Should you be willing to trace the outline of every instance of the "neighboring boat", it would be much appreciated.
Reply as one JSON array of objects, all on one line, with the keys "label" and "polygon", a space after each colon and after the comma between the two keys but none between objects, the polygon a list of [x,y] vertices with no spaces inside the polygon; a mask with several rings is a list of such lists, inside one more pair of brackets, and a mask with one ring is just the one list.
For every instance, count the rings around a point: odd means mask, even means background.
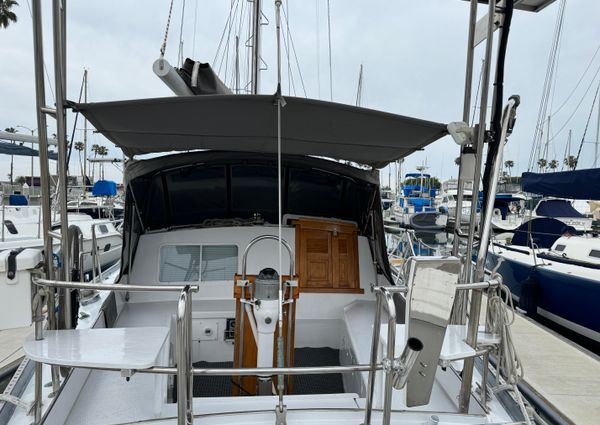
[{"label": "neighboring boat", "polygon": [[[488,254],[488,268],[492,269],[499,265],[499,271],[523,309],[533,316],[538,315],[600,344],[600,313],[597,307],[597,301],[600,297],[600,239],[587,234],[579,235],[575,228],[561,218],[535,218],[523,224],[515,233],[511,240],[494,241]],[[543,174],[525,173],[523,177],[523,188],[529,192],[550,196],[567,196],[577,199],[600,198],[597,183],[600,179],[600,169],[593,169]],[[571,204],[560,200],[561,211],[572,210]],[[577,184],[584,189],[573,190],[573,184]]]},{"label": "neighboring boat", "polygon": [[[520,193],[499,193],[495,195],[492,223],[492,227],[495,232],[510,232],[516,230],[525,221],[529,219],[529,211],[525,209],[526,201],[526,194]],[[480,194],[480,196],[480,202],[482,199]]]},{"label": "neighboring boat", "polygon": [[435,198],[437,194],[437,190],[432,184],[431,175],[421,172],[417,173],[407,173],[405,176],[405,181],[401,189],[401,193],[389,221],[397,222],[401,226],[418,230],[438,230],[445,229],[448,221],[448,215],[439,210],[436,205]]},{"label": "neighboring boat", "polygon": [[[442,182],[442,191],[437,196],[437,203],[443,212],[446,212],[448,216],[448,225],[454,225],[456,214],[456,199],[458,192],[458,180],[453,179]],[[472,199],[472,182],[467,182],[463,191],[463,196],[461,216],[461,225],[467,225],[470,221],[470,215]],[[480,219],[478,215],[476,219]]]}]

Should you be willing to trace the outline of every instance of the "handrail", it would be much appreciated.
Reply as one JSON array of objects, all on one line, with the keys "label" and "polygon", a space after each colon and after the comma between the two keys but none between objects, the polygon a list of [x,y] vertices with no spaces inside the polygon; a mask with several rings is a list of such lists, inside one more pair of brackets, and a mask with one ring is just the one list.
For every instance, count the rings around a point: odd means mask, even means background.
[{"label": "handrail", "polygon": [[[243,254],[242,261],[242,279],[246,280],[246,274],[247,256],[249,251],[252,246],[260,241],[265,240],[272,240],[279,241],[279,237],[274,235],[259,235],[250,241],[246,247]],[[294,257],[292,249],[288,242],[285,239],[281,238],[281,243],[287,250],[289,255],[290,261],[290,279],[292,279],[295,274],[295,268]],[[279,272],[282,273],[281,269]]]},{"label": "handrail", "polygon": [[177,401],[178,417],[178,425],[191,425],[193,422],[193,383],[191,349],[191,326],[192,322],[191,317],[191,302],[190,287],[188,285],[181,291],[178,303],[177,314],[177,327],[176,344],[177,366],[177,376],[178,380],[177,385],[178,397]]},{"label": "handrail", "polygon": [[199,285],[175,285],[171,286],[165,285],[152,285],[108,284],[100,284],[62,281],[45,279],[34,276],[32,279],[33,283],[40,286],[64,288],[98,290],[142,292],[180,292],[189,287],[189,292],[199,292]]}]

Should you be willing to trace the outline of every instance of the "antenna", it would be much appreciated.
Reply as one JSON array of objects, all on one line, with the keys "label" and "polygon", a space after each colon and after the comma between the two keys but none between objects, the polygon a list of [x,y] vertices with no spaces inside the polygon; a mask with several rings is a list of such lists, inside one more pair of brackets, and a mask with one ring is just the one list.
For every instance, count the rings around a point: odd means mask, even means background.
[{"label": "antenna", "polygon": [[359,73],[357,90],[356,101],[356,106],[361,106],[362,98],[363,78],[363,64],[361,64],[360,67]]}]

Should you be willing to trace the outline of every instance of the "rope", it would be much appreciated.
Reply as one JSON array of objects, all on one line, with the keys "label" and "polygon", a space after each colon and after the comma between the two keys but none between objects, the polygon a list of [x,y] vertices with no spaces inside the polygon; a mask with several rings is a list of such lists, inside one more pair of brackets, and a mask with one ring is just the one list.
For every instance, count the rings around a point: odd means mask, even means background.
[{"label": "rope", "polygon": [[[524,371],[523,366],[518,356],[513,340],[512,332],[510,327],[514,322],[516,316],[511,291],[506,285],[502,284],[497,289],[489,292],[490,296],[488,300],[487,319],[491,332],[501,336],[501,341],[497,349],[497,376],[496,385],[493,390],[494,393],[507,390],[512,391],[516,401],[523,415],[526,424],[531,425],[530,416],[523,399],[517,387],[519,380],[523,377]],[[501,379],[505,381],[501,384]]]},{"label": "rope", "polygon": [[584,131],[579,147],[575,163],[573,169],[576,169],[579,162],[579,159],[581,152],[585,139],[590,122],[591,118],[594,108],[600,89],[600,83],[599,83],[592,103]]},{"label": "rope", "polygon": [[161,58],[164,58],[164,56],[166,49],[168,36],[172,13],[173,5],[174,1],[172,0],[171,0],[169,10],[167,22],[164,37],[163,42],[160,49],[160,54]]}]

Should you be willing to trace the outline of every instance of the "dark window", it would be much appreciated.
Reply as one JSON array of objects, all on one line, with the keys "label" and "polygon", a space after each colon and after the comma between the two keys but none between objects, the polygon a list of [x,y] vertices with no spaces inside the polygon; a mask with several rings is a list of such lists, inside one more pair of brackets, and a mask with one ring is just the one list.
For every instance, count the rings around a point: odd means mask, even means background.
[{"label": "dark window", "polygon": [[169,193],[169,201],[172,225],[186,225],[192,223],[201,223],[207,219],[222,218],[227,216],[227,191],[225,175],[225,168],[221,166],[213,167],[195,166],[171,171],[166,174],[166,183]]},{"label": "dark window", "polygon": [[231,185],[231,189],[232,217],[247,218],[252,217],[254,213],[260,213],[263,218],[268,222],[273,223],[277,223],[278,199],[277,168],[273,167],[246,165],[241,165],[237,166],[232,166],[231,173],[232,178]]},{"label": "dark window", "polygon": [[4,220],[4,224],[11,235],[12,234],[18,234],[18,232],[12,221],[8,220]]},{"label": "dark window", "polygon": [[600,258],[600,250],[591,250],[589,254],[590,257],[599,258]]},{"label": "dark window", "polygon": [[101,234],[105,234],[109,231],[107,226],[105,224],[101,224],[97,226]]},{"label": "dark window", "polygon": [[290,169],[290,177],[288,199],[288,209],[295,214],[328,217],[339,217],[343,193],[343,179],[339,176],[309,169]]},{"label": "dark window", "polygon": [[555,250],[558,251],[563,251],[566,247],[566,245],[561,244],[557,244]]}]

